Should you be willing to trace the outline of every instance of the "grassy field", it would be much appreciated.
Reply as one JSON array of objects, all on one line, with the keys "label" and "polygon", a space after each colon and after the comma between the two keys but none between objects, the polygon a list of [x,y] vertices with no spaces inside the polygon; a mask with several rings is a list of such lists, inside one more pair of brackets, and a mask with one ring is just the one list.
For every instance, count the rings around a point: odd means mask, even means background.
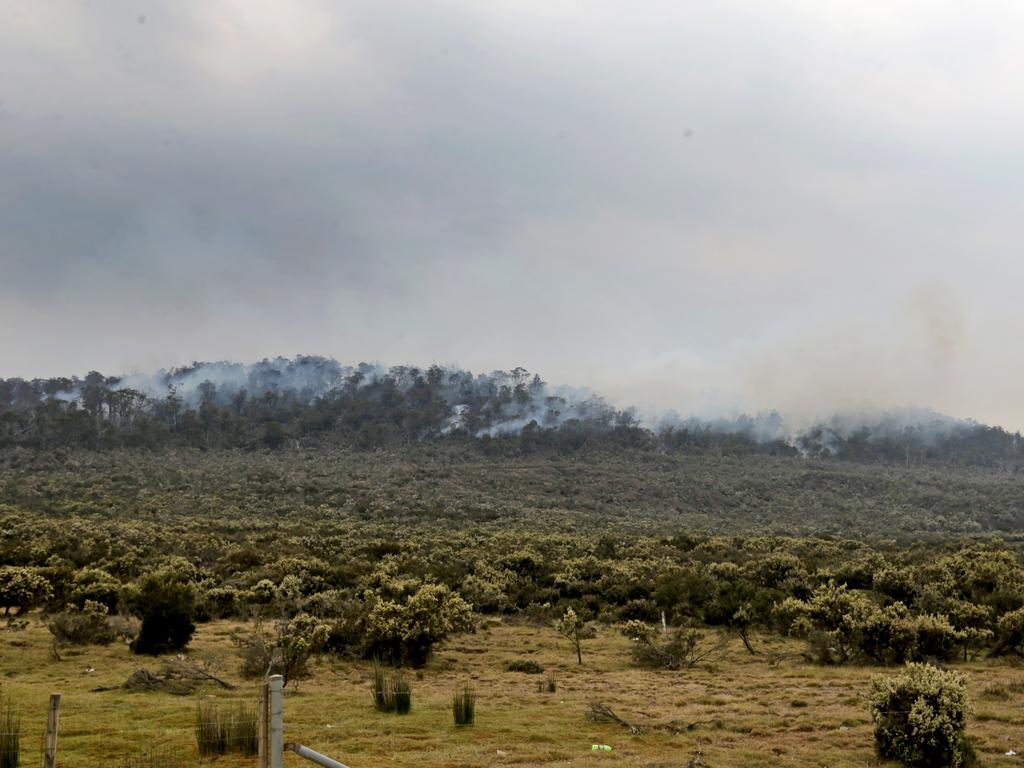
[{"label": "grassy field", "polygon": [[[870,667],[822,668],[791,659],[772,666],[764,658],[747,655],[739,641],[731,639],[721,659],[697,669],[677,672],[642,671],[629,664],[629,641],[608,626],[584,646],[584,665],[577,665],[572,651],[550,628],[490,621],[477,634],[462,636],[443,646],[420,675],[413,674],[413,710],[406,716],[379,714],[370,706],[370,665],[325,656],[314,665],[314,677],[288,685],[285,701],[285,737],[330,755],[355,768],[411,765],[443,768],[498,765],[581,766],[602,763],[635,766],[683,766],[699,754],[707,766],[876,766],[866,699],[872,674],[894,672]],[[218,621],[200,626],[188,655],[239,686],[234,692],[208,686],[191,695],[94,689],[120,685],[140,665],[156,670],[159,660],[134,656],[122,645],[65,650],[59,663],[51,658],[49,633],[34,617],[27,629],[0,633],[1,695],[23,714],[23,766],[39,765],[48,693],[63,693],[58,763],[68,768],[120,765],[146,751],[156,756],[155,764],[193,765],[199,762],[192,728],[197,702],[207,697],[253,702],[256,683],[240,679],[230,635],[240,624]],[[1018,759],[1003,756],[1007,750],[1024,751],[1020,712],[1024,701],[1024,670],[1013,663],[984,661],[956,665],[969,674],[969,689],[976,710],[968,731],[984,765],[1011,765]],[[477,724],[466,729],[453,727],[449,704],[453,690],[468,682],[478,691]],[[537,692],[539,676],[505,671],[507,662],[517,659],[535,659],[558,678],[557,693]],[[601,701],[646,732],[634,737],[621,725],[588,723],[585,716],[590,701]],[[763,651],[798,650],[798,643],[764,637],[758,644]],[[652,726],[672,721],[702,724],[677,736]],[[256,759],[232,756],[203,761],[227,767],[254,764]],[[612,745],[612,752],[592,752],[595,743]],[[287,755],[287,764],[305,765],[298,756]]]}]

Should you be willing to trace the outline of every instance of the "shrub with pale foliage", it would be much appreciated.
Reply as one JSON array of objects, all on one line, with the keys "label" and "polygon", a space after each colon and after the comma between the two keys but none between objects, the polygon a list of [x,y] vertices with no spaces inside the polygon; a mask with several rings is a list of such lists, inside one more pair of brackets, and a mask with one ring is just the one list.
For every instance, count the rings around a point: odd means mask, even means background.
[{"label": "shrub with pale foliage", "polygon": [[898,760],[909,766],[968,766],[974,764],[974,754],[965,734],[967,718],[971,711],[967,691],[965,675],[940,669],[928,664],[909,663],[900,674],[893,676],[877,676],[873,678],[870,705],[877,751],[880,757]]}]

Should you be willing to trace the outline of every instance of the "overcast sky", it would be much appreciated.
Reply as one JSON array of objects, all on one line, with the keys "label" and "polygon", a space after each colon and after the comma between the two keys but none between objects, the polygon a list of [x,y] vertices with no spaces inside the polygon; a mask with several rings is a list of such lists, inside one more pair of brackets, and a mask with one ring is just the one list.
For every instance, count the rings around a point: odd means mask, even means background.
[{"label": "overcast sky", "polygon": [[4,0],[0,38],[0,376],[118,373],[213,359],[242,360],[306,353],[395,364],[453,363],[479,371],[523,365],[551,382],[590,386],[619,401],[672,407],[685,414],[773,408],[804,412],[912,404],[1023,429],[1024,257],[1024,3],[870,1],[671,2],[214,0],[161,2]]}]

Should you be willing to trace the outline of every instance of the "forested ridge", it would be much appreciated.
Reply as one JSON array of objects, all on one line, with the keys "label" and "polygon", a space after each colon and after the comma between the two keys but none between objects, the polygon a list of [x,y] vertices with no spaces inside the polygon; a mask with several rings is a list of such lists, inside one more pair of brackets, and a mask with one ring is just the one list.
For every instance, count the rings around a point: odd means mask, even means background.
[{"label": "forested ridge", "polygon": [[904,410],[861,416],[841,416],[809,425],[791,426],[777,413],[711,419],[682,417],[674,413],[641,416],[632,408],[615,408],[591,390],[552,386],[523,368],[480,374],[449,367],[384,367],[363,363],[351,368],[322,356],[268,359],[255,364],[200,363],[151,375],[108,376],[94,371],[81,378],[0,379],[0,447],[112,449],[169,447],[275,449],[341,446],[362,449],[391,448],[442,441],[467,443],[487,453],[508,455],[624,448],[660,453],[727,456],[770,455],[909,465],[929,463],[988,467],[1017,472],[1024,462],[1020,434],[971,421],[957,420],[926,410]]}]

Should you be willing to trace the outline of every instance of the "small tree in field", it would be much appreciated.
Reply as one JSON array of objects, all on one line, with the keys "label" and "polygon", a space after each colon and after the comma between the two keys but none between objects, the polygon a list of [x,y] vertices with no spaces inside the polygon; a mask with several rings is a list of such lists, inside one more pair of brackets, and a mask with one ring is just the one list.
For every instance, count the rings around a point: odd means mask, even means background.
[{"label": "small tree in field", "polygon": [[157,655],[163,653],[182,650],[187,646],[195,630],[195,626],[192,620],[195,608],[195,591],[193,585],[164,571],[148,575],[139,586],[139,590],[132,600],[134,612],[141,618],[141,627],[138,635],[132,645],[132,650],[137,654]]},{"label": "small tree in field", "polygon": [[592,626],[579,618],[572,608],[568,608],[562,618],[556,623],[555,628],[561,635],[569,640],[576,652],[578,663],[582,665],[582,641],[596,636],[596,632]]},{"label": "small tree in field", "polygon": [[909,663],[901,674],[892,677],[880,676],[873,677],[870,705],[877,751],[880,757],[898,760],[909,766],[950,766],[957,768],[974,764],[974,753],[965,735],[966,720],[970,712],[965,676],[926,664]]}]

